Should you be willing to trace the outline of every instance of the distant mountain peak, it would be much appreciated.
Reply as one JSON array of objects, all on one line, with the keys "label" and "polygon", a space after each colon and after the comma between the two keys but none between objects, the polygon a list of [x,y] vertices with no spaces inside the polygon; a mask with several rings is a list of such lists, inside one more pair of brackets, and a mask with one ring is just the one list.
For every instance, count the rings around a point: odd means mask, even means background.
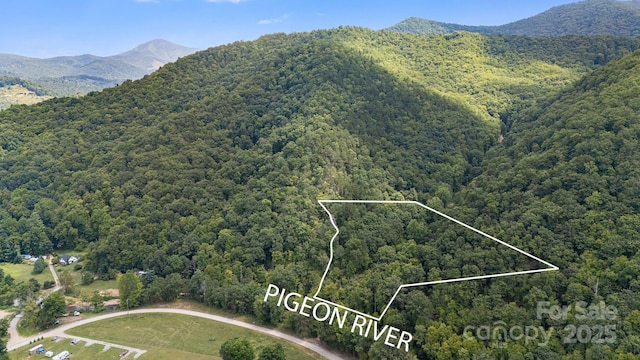
[{"label": "distant mountain peak", "polygon": [[0,76],[5,76],[22,79],[39,86],[49,94],[58,96],[82,94],[113,86],[127,80],[133,80],[138,79],[156,70],[160,67],[181,57],[194,53],[199,49],[182,46],[163,39],[156,39],[141,44],[130,50],[114,56],[102,57],[88,54],[75,56],[62,56],[45,59],[39,59],[7,54],[0,54]]},{"label": "distant mountain peak", "polygon": [[537,15],[510,23],[498,26],[474,26],[446,23],[413,17],[407,19],[387,29],[388,30],[420,34],[437,34],[450,33],[456,31],[467,31],[488,34],[502,34],[536,36],[553,36],[576,35],[588,36],[595,35],[630,36],[640,36],[640,0],[623,1],[613,0],[585,0],[554,7]]},{"label": "distant mountain peak", "polygon": [[190,51],[197,51],[198,49],[186,47],[181,45],[176,44],[170,41],[163,39],[155,39],[141,44],[126,52],[117,55],[122,55],[130,52],[141,51],[148,51],[155,52],[160,50],[163,51],[169,50],[182,49]]},{"label": "distant mountain peak", "polygon": [[182,46],[163,39],[155,39],[148,42],[141,44],[126,52],[113,56],[115,58],[134,66],[139,67],[151,71],[157,70],[161,66],[167,63],[175,61],[177,58],[191,54],[199,49]]}]

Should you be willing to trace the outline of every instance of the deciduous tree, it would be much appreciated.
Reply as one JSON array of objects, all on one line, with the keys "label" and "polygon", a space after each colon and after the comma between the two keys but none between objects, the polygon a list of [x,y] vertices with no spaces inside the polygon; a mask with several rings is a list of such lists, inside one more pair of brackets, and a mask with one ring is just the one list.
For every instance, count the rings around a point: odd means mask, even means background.
[{"label": "deciduous tree", "polygon": [[255,360],[255,355],[254,350],[252,346],[248,340],[243,338],[233,338],[223,343],[220,349],[220,355],[223,360]]},{"label": "deciduous tree", "polygon": [[270,344],[264,347],[259,355],[258,360],[286,360],[286,355],[283,346],[279,342],[274,344]]},{"label": "deciduous tree", "polygon": [[136,273],[132,271],[127,272],[119,275],[117,279],[120,299],[121,306],[124,307],[129,308],[138,306],[140,303],[143,284],[139,277]]}]

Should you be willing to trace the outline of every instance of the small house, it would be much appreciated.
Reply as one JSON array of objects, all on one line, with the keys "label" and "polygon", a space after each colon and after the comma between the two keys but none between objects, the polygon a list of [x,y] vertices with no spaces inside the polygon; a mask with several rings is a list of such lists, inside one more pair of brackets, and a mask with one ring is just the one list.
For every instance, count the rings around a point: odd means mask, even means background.
[{"label": "small house", "polygon": [[63,265],[68,265],[76,262],[79,261],[79,257],[77,256],[70,255],[66,254],[62,254],[64,255],[60,255],[58,262]]},{"label": "small house", "polygon": [[66,265],[70,264],[69,263],[69,260],[71,256],[66,254],[64,254],[59,256],[59,261],[58,259],[59,264]]}]

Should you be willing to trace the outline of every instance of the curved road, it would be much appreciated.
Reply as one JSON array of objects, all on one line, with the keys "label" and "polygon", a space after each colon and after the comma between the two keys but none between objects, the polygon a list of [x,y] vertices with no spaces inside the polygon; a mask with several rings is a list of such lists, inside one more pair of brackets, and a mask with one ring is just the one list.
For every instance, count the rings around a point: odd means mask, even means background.
[{"label": "curved road", "polygon": [[[170,308],[152,308],[148,309],[141,309],[112,313],[86,319],[63,325],[49,331],[43,332],[29,338],[25,338],[13,333],[7,344],[7,350],[12,350],[29,344],[29,342],[41,337],[63,336],[70,337],[64,333],[70,329],[78,326],[106,319],[129,314],[152,313],[166,313],[179,314],[199,317],[220,322],[245,328],[273,336],[299,345],[315,352],[329,360],[343,360],[343,358],[315,344],[281,332],[276,330],[231,319],[220,316],[189,310]],[[12,320],[11,325],[17,324],[18,316]],[[11,326],[14,330],[15,326]]]},{"label": "curved road", "polygon": [[[14,317],[11,321],[8,331],[9,335],[9,340],[7,344],[7,349],[11,350],[10,344],[14,341],[20,341],[28,338],[22,338],[19,334],[17,330],[17,325],[19,321],[22,317],[23,313],[21,312]],[[55,285],[51,292],[55,292],[61,290],[61,285],[56,271],[53,264],[53,257],[51,254],[49,257],[48,266],[51,273],[54,279]],[[39,301],[43,301],[43,298],[40,298]],[[17,346],[19,347],[23,345]]]}]

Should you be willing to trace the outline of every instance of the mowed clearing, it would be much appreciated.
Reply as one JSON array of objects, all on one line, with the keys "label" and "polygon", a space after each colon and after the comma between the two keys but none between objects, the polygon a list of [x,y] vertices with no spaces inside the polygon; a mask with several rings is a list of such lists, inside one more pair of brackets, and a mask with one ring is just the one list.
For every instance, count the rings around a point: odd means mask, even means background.
[{"label": "mowed clearing", "polygon": [[66,332],[70,334],[148,350],[140,359],[168,360],[183,359],[209,360],[220,359],[219,354],[220,346],[226,341],[234,337],[247,338],[252,344],[257,355],[265,345],[275,342],[281,342],[286,350],[287,359],[293,360],[322,359],[322,357],[309,350],[275,338],[242,328],[192,316],[176,314],[151,314],[133,314],[105,320],[77,327]]},{"label": "mowed clearing", "polygon": [[41,274],[33,275],[32,273],[34,265],[25,263],[20,264],[0,263],[0,269],[4,271],[5,275],[11,275],[16,282],[27,282],[31,278],[35,278],[42,285],[44,281],[53,281],[53,277],[51,273],[47,267]]}]

